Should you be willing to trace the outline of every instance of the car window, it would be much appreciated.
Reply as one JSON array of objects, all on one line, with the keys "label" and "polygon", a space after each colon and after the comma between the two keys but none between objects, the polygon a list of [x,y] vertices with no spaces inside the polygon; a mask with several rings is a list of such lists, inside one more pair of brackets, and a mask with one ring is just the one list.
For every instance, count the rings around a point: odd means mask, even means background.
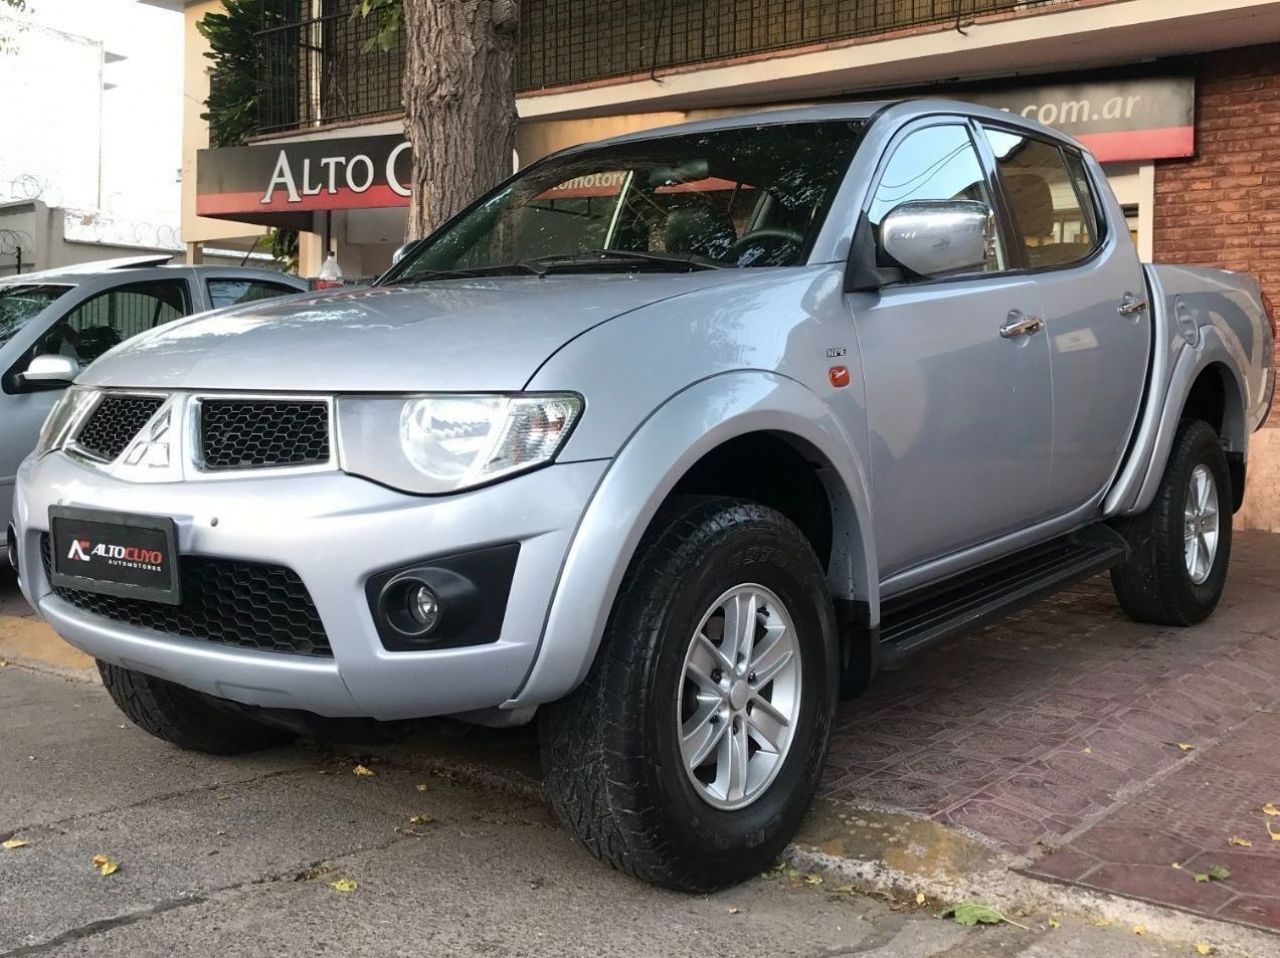
[{"label": "car window", "polygon": [[116,345],[138,334],[188,314],[190,310],[185,282],[180,279],[126,284],[90,297],[56,322],[37,342],[32,355],[54,354],[68,356],[83,365],[92,362]]},{"label": "car window", "polygon": [[[868,214],[871,223],[877,229],[888,214],[903,203],[924,200],[964,200],[977,201],[993,207],[990,191],[976,150],[967,128],[961,124],[947,124],[926,127],[913,132],[899,143],[885,167],[874,193]],[[1005,269],[1006,259],[1004,250],[997,235],[996,254],[984,269],[989,272]]]},{"label": "car window", "polygon": [[210,278],[206,284],[212,307],[217,308],[248,303],[298,293],[299,290],[284,284],[265,280],[224,278]]},{"label": "car window", "polygon": [[524,263],[564,271],[688,269],[691,260],[731,267],[791,266],[801,264],[822,223],[829,200],[839,186],[863,134],[863,124],[846,120],[723,129],[594,147],[550,158],[527,169],[412,251],[388,276],[386,282],[424,280],[461,270],[499,270]]},{"label": "car window", "polygon": [[1068,266],[1088,258],[1096,248],[1097,234],[1096,216],[1091,199],[1082,200],[1061,150],[1057,145],[1031,137],[998,129],[985,129],[995,156],[1003,192],[1008,202],[1017,234],[1025,247],[1028,266],[1034,269]]},{"label": "car window", "polygon": [[71,290],[73,286],[41,284],[11,283],[0,286],[0,347],[5,344],[51,303]]}]

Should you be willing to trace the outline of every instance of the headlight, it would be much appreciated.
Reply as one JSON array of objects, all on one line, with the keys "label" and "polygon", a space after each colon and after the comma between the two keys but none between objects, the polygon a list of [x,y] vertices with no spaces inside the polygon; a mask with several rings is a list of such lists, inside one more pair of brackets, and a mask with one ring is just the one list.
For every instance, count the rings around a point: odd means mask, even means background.
[{"label": "headlight", "polygon": [[39,434],[35,455],[39,457],[62,448],[67,443],[86,410],[90,408],[98,395],[95,390],[70,387],[51,410]]},{"label": "headlight", "polygon": [[581,413],[584,400],[575,394],[477,395],[440,395],[396,398],[339,398],[338,406],[340,462],[344,470],[405,491],[426,494],[449,493],[482,484],[548,463],[558,452]]}]

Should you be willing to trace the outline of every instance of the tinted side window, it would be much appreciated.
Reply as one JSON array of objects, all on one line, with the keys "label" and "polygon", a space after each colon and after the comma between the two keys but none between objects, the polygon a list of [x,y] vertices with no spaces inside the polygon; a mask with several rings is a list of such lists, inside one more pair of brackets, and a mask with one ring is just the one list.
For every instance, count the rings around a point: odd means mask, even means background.
[{"label": "tinted side window", "polygon": [[[878,229],[885,216],[902,203],[921,200],[976,200],[992,207],[993,203],[977,152],[966,127],[961,125],[939,125],[918,130],[910,134],[896,147],[881,176],[869,209],[869,221]],[[1005,269],[1006,258],[998,238],[995,257],[986,266],[987,272]]]},{"label": "tinted side window", "polygon": [[33,355],[56,354],[68,356],[83,364],[90,363],[118,344],[138,334],[183,316],[189,312],[186,286],[183,280],[159,281],[129,284],[101,293],[85,301],[55,323],[36,345]]},{"label": "tinted side window", "polygon": [[1082,200],[1059,147],[1050,143],[1006,131],[987,129],[986,134],[995,155],[1002,187],[1008,202],[1017,232],[1025,247],[1028,264],[1031,268],[1047,268],[1070,265],[1088,258],[1097,246],[1097,227],[1092,202]]},{"label": "tinted side window", "polygon": [[223,278],[224,279],[209,279],[206,283],[213,309],[252,302],[297,293],[301,291],[283,284],[260,280],[243,280]]}]

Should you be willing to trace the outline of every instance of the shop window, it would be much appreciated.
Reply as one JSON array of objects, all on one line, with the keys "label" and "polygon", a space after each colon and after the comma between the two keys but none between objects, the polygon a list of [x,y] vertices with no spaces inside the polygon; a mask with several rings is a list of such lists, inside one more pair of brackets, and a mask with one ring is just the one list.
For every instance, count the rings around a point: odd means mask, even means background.
[{"label": "shop window", "polygon": [[986,134],[996,158],[1002,188],[1009,205],[1015,227],[1024,245],[1028,266],[1034,269],[1061,267],[1081,262],[1092,254],[1099,239],[1096,208],[1083,166],[1077,156],[1074,171],[1070,168],[1062,150],[1056,144],[1001,130],[987,129]]},{"label": "shop window", "polygon": [[190,312],[185,282],[178,279],[128,284],[96,295],[82,303],[57,322],[36,344],[33,355],[54,354],[68,356],[82,365],[92,362],[116,345],[136,335],[185,315]]}]

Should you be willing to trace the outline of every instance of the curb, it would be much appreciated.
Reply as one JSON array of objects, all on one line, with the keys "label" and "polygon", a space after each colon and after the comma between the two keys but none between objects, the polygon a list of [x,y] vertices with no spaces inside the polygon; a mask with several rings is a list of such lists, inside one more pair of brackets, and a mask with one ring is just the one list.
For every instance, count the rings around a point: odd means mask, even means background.
[{"label": "curb", "polygon": [[0,615],[0,660],[16,666],[74,681],[98,684],[99,680],[94,659],[75,649],[59,638],[47,624],[33,616]]},{"label": "curb", "polygon": [[928,900],[951,903],[974,900],[1031,924],[1046,925],[1049,918],[1074,917],[1095,926],[1125,932],[1142,925],[1149,936],[1189,949],[1193,942],[1211,942],[1219,955],[1258,956],[1277,953],[1278,938],[1272,933],[1246,925],[1212,919],[1162,905],[1024,875],[1017,870],[1024,864],[963,832],[929,820],[818,799],[798,838],[784,851],[783,860],[799,872],[816,874],[871,894],[911,898],[922,892]]}]

